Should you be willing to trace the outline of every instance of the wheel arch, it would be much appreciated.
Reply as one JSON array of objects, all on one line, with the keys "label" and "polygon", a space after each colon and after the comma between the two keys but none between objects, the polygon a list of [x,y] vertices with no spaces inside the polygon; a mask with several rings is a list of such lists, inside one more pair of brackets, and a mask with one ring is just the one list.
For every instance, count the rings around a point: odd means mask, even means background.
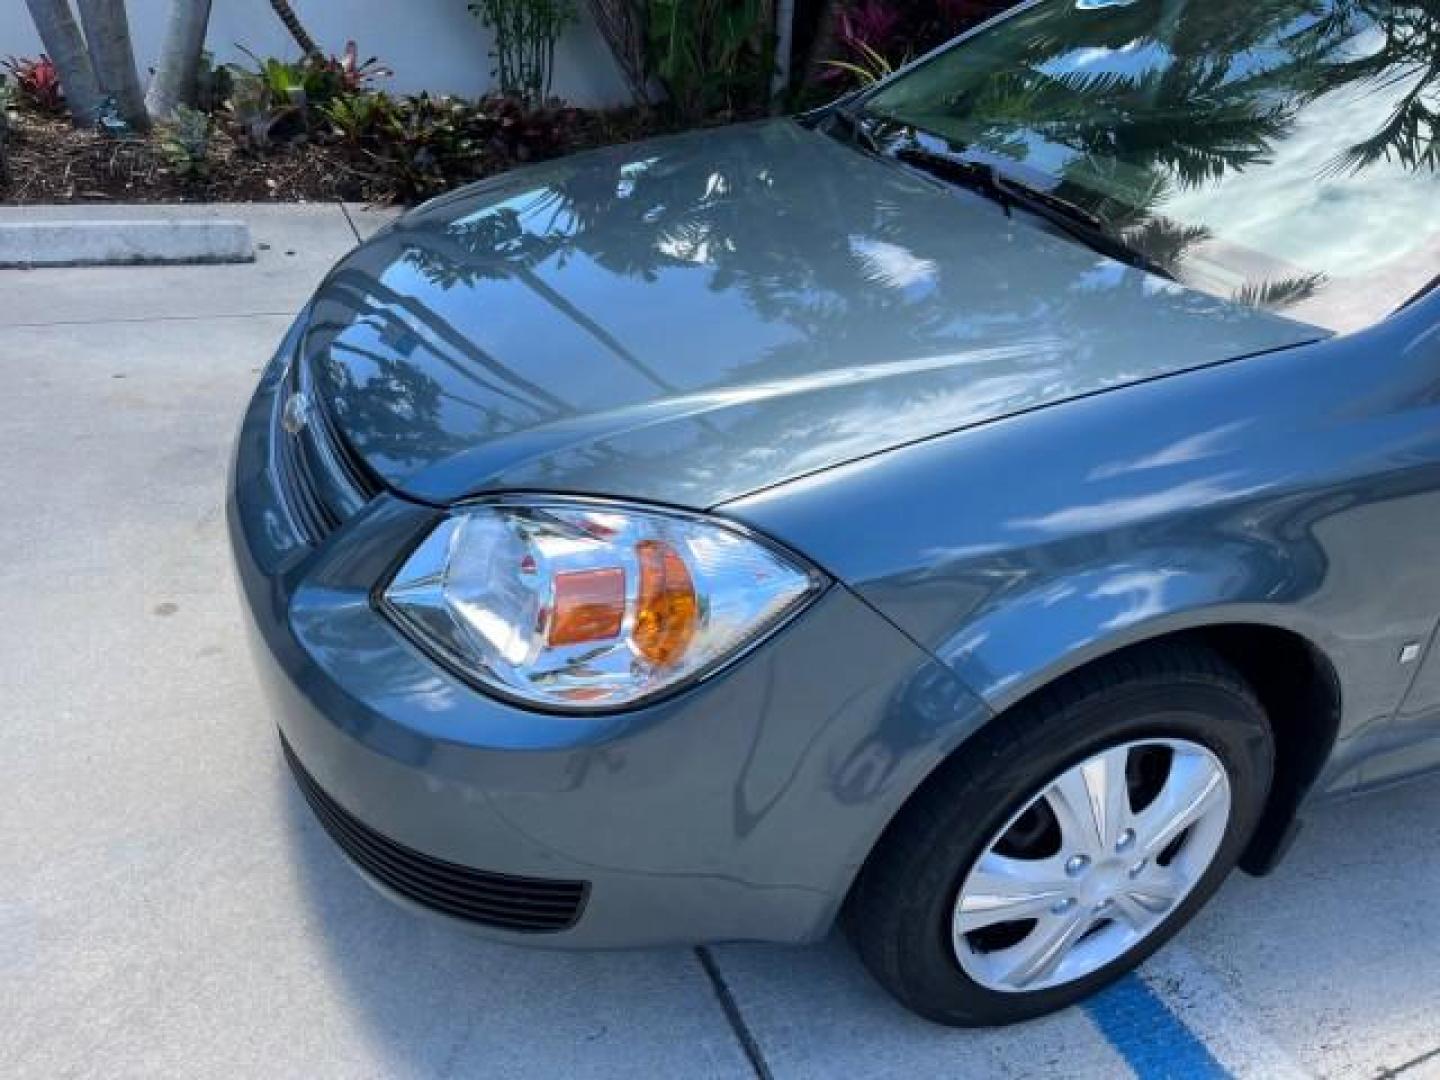
[{"label": "wheel arch", "polygon": [[1093,665],[1112,661],[1128,653],[1186,641],[1206,645],[1233,666],[1254,690],[1266,712],[1276,744],[1276,770],[1264,813],[1240,866],[1248,872],[1262,874],[1272,869],[1283,855],[1297,825],[1297,813],[1329,761],[1339,735],[1342,712],[1342,685],[1336,666],[1316,637],[1289,624],[1263,618],[1264,611],[1226,606],[1190,613],[1183,623],[1167,620],[1141,635],[1129,634],[1114,642],[1077,651],[1038,676],[1015,682],[991,700],[997,723],[1010,710],[1065,679],[1077,677]]},{"label": "wheel arch", "polygon": [[1256,876],[1270,871],[1283,856],[1298,824],[1298,811],[1328,763],[1340,729],[1342,688],[1336,667],[1324,649],[1309,636],[1289,626],[1255,619],[1234,618],[1233,613],[1216,613],[1212,619],[1199,618],[1183,626],[1171,626],[1146,635],[1114,643],[1112,647],[1088,650],[1085,656],[1051,670],[1047,677],[1011,684],[1024,689],[1007,694],[987,722],[939,757],[897,807],[875,839],[872,851],[881,844],[895,821],[948,762],[972,744],[973,736],[995,724],[1004,722],[1006,715],[1037,696],[1057,689],[1065,682],[1081,678],[1094,666],[1120,661],[1132,653],[1186,643],[1204,645],[1236,669],[1254,691],[1268,717],[1276,744],[1275,774],[1260,820],[1240,862],[1241,869]]},{"label": "wheel arch", "polygon": [[[1166,571],[1161,588],[1150,598],[1157,610],[1141,615],[1133,590],[1113,587],[1128,574],[1107,567],[1063,582],[1070,586],[1057,604],[1044,589],[994,610],[941,648],[942,659],[990,706],[996,718],[1058,682],[1123,653],[1186,639],[1206,644],[1238,670],[1257,693],[1271,723],[1277,747],[1276,778],[1253,844],[1240,865],[1249,872],[1263,873],[1274,867],[1292,837],[1298,809],[1321,776],[1340,735],[1343,705],[1341,672],[1333,658],[1344,651],[1324,624],[1290,601],[1309,577],[1288,578],[1278,573],[1273,559],[1252,558],[1247,574],[1229,558],[1205,558],[1197,551],[1184,570]],[[1265,601],[1256,583],[1284,583]]]}]

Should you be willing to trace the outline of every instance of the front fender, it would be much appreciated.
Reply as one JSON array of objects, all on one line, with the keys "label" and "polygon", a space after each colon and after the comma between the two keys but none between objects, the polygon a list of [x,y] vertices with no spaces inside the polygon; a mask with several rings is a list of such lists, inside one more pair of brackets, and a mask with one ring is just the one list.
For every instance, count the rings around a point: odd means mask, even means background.
[{"label": "front fender", "polygon": [[1325,625],[1294,604],[1320,587],[1324,571],[1323,560],[1278,547],[1258,544],[1232,544],[1220,549],[1196,549],[1137,552],[1127,559],[1032,583],[1032,587],[984,610],[937,648],[937,656],[996,711],[1001,711],[1068,672],[1125,647],[1181,631],[1226,624],[1276,627],[1297,633],[1326,655],[1340,647]]},{"label": "front fender", "polygon": [[1233,362],[1071,401],[902,448],[729,503],[720,511],[806,554],[935,656],[996,713],[1061,675],[1109,652],[1176,631],[1223,624],[1277,627],[1305,639],[1335,673],[1342,716],[1332,766],[1339,776],[1360,735],[1395,714],[1412,674],[1399,657],[1429,638],[1440,610],[1440,532],[1440,337],[1431,314],[1417,309],[1350,337]]}]

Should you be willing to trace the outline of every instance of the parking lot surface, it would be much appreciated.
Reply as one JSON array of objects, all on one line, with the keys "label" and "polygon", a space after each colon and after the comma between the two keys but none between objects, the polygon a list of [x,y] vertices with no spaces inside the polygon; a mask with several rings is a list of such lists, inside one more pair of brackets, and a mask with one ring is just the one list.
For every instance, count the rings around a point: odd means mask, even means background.
[{"label": "parking lot surface", "polygon": [[228,559],[223,512],[226,456],[244,401],[290,318],[329,265],[382,217],[352,207],[244,208],[261,251],[253,266],[0,271],[0,452],[5,486],[0,522],[0,697],[6,712],[0,780],[0,1057],[5,1075],[29,1077],[1023,1077],[1440,1077],[1440,783],[1427,781],[1315,812],[1286,866],[1266,881],[1236,876],[1194,926],[1141,971],[1084,1008],[1006,1031],[952,1032],[909,1016],[875,987],[839,939],[803,949],[753,945],[587,954],[529,951],[483,942],[394,908],[361,884],[310,817],[281,763],[273,728],[250,670]]}]

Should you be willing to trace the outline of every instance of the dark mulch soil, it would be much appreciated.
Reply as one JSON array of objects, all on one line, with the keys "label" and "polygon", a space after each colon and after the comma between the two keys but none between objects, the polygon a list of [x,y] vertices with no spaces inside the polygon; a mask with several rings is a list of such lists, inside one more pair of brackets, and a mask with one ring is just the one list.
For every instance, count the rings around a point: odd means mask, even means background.
[{"label": "dark mulch soil", "polygon": [[[152,136],[116,137],[73,128],[66,118],[24,110],[11,113],[9,137],[0,153],[8,165],[8,175],[0,175],[0,205],[84,202],[201,202],[354,200],[380,203],[416,201],[434,191],[406,189],[371,152],[336,141],[302,141],[257,151],[240,145],[220,127],[211,136],[207,175],[202,178],[182,176],[168,163]],[[512,153],[502,146],[480,153],[452,173],[425,181],[436,189],[453,186],[513,167],[535,157],[627,141],[674,128],[674,124],[629,109],[609,112],[570,110],[561,142],[539,153]]]},{"label": "dark mulch soil", "polygon": [[12,127],[5,151],[9,176],[0,181],[0,202],[12,204],[85,202],[296,201],[365,197],[365,183],[335,148],[309,144],[278,148],[261,157],[241,150],[222,132],[212,137],[210,175],[203,180],[180,176],[168,165],[152,139],[145,137],[114,137],[73,128],[66,118],[23,113],[12,114]]}]

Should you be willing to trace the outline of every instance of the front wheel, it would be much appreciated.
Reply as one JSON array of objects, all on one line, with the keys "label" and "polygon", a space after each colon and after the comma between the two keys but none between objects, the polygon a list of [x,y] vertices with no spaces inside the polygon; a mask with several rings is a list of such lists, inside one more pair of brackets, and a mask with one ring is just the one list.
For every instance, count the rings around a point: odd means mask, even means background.
[{"label": "front wheel", "polygon": [[896,819],[867,863],[847,905],[846,924],[865,964],[888,989],[921,1015],[954,1025],[1001,1024],[1034,1017],[1073,1003],[1130,970],[1181,928],[1218,887],[1238,859],[1263,807],[1273,768],[1273,744],[1264,712],[1243,679],[1211,651],[1196,647],[1162,647],[1088,670],[1001,717],[928,781]]}]

